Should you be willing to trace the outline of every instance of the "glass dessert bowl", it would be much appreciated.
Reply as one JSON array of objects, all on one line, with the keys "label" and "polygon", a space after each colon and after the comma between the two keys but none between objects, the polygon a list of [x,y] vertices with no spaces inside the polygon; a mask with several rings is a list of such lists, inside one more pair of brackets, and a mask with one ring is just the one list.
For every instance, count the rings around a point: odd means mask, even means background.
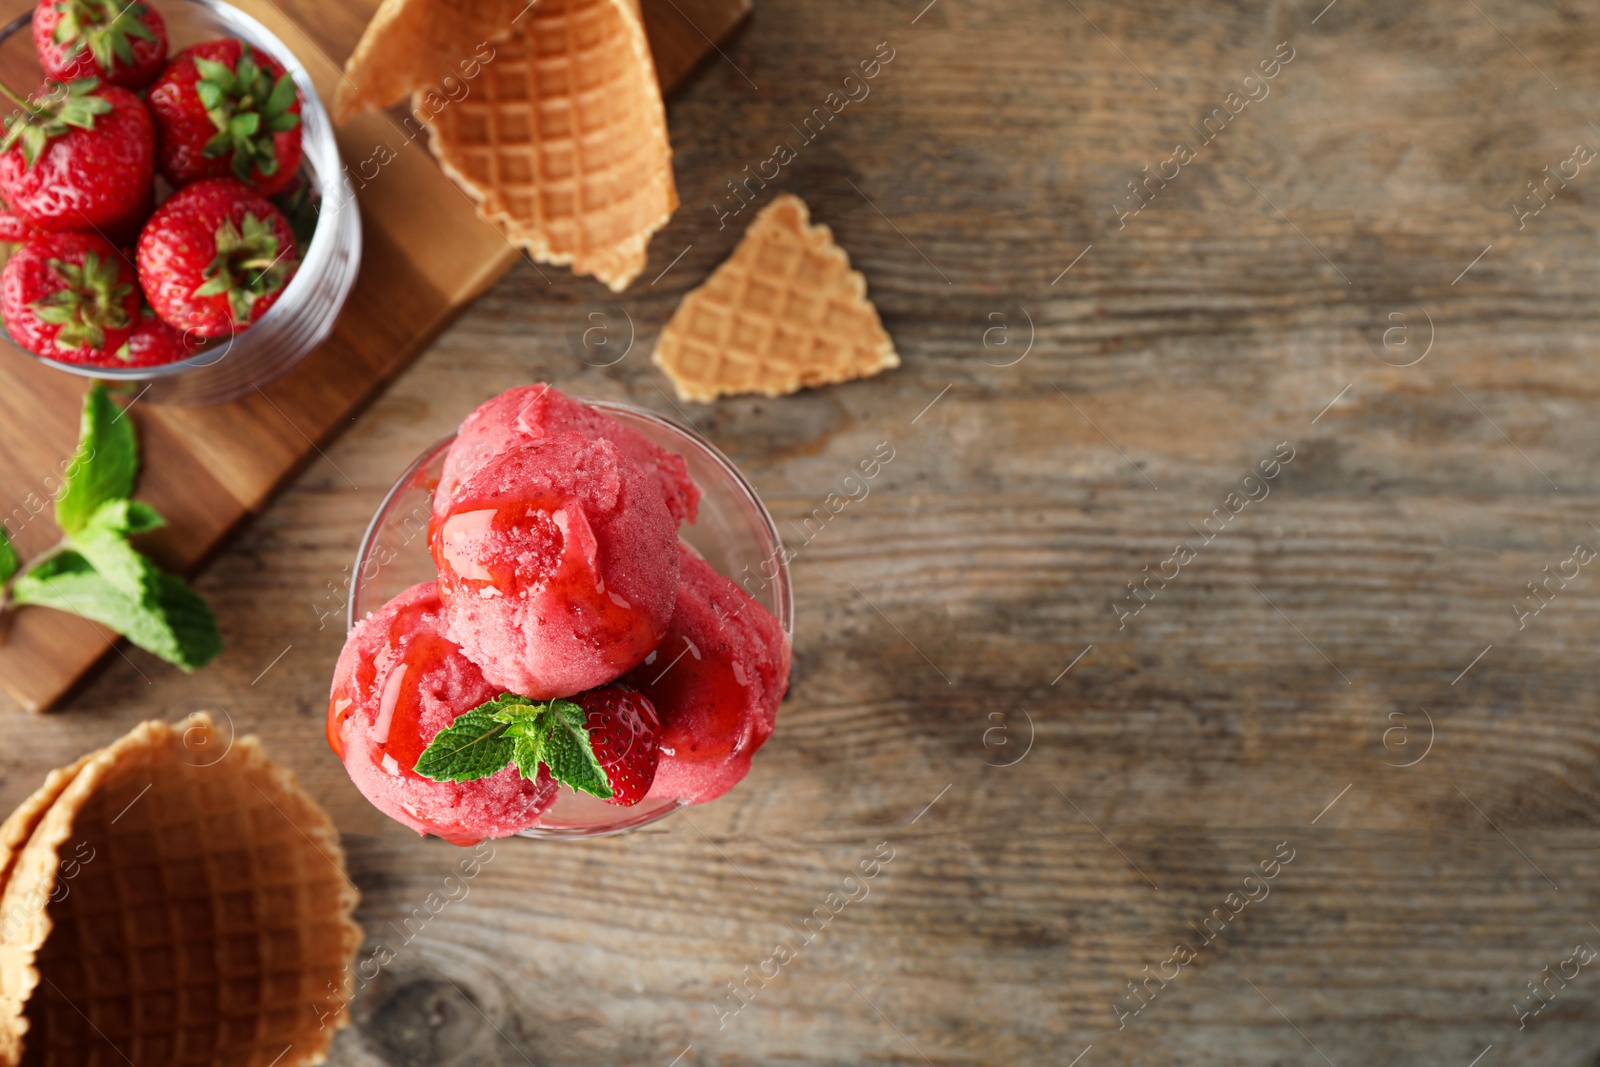
[{"label": "glass dessert bowl", "polygon": [[[152,366],[104,366],[67,362],[36,355],[17,345],[19,353],[60,371],[105,382],[114,389],[144,396],[147,402],[187,405],[215,404],[239,397],[288,372],[329,335],[356,278],[361,255],[361,225],[353,191],[339,156],[331,122],[308,74],[287,46],[257,20],[220,0],[147,0],[165,21],[172,54],[196,42],[225,37],[238,38],[278,62],[292,78],[300,96],[303,157],[298,172],[318,213],[311,239],[298,249],[301,263],[274,305],[249,327],[231,336],[214,339],[189,358]],[[20,88],[32,88],[43,76],[31,37],[31,11],[0,28],[0,80]]]},{"label": "glass dessert bowl", "polygon": [[[697,522],[679,526],[678,537],[722,576],[734,582],[777,621],[786,642],[792,635],[793,601],[785,553],[776,526],[753,487],[726,456],[697,431],[647,409],[615,401],[583,400],[579,401],[683,459],[701,494]],[[363,537],[351,576],[347,615],[347,630],[414,585],[433,581],[439,576],[428,545],[434,493],[444,469],[446,455],[456,438],[453,434],[430,447],[402,474],[383,501]],[[629,831],[656,821],[686,805],[680,799],[649,796],[633,807],[619,807],[561,784],[557,801],[522,836],[540,838],[587,838]]]}]

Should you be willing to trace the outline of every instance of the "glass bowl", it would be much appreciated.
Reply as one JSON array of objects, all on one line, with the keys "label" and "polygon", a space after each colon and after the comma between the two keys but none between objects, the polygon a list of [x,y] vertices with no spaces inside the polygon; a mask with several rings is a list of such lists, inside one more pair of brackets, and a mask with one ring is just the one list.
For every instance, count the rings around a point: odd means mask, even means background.
[{"label": "glass bowl", "polygon": [[[736,582],[779,621],[787,637],[793,633],[793,598],[786,555],[775,523],[752,486],[726,456],[698,432],[658,413],[625,403],[584,398],[583,402],[686,459],[689,473],[702,492],[697,522],[680,528],[680,538],[723,575]],[[445,454],[455,438],[453,434],[427,449],[400,477],[384,499],[362,539],[351,575],[346,630],[410,586],[437,578],[427,543],[433,491],[442,471]],[[589,838],[624,832],[655,822],[681,807],[680,801],[648,799],[631,808],[612,805],[562,785],[559,799],[536,826],[521,833],[532,838]]]},{"label": "glass bowl", "polygon": [[[236,37],[270,55],[292,76],[302,98],[303,160],[299,174],[310,182],[318,205],[318,220],[309,246],[300,249],[301,265],[279,299],[258,321],[232,339],[218,339],[189,359],[153,367],[92,367],[26,354],[50,366],[80,376],[101,380],[117,390],[143,394],[146,401],[182,405],[213,404],[236,398],[286,373],[328,336],[356,278],[361,252],[361,226],[352,188],[340,159],[330,120],[305,69],[287,47],[254,18],[219,0],[155,0],[154,5],[165,21],[172,53],[199,41],[226,36]],[[0,28],[0,79],[19,88],[34,86],[43,78],[31,40],[31,12]]]}]

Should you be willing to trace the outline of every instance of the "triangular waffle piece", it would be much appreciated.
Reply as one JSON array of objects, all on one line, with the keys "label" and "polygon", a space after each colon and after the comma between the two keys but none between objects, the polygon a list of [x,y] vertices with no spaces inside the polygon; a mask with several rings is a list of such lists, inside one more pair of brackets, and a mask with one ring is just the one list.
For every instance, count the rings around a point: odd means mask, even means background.
[{"label": "triangular waffle piece", "polygon": [[873,304],[867,298],[864,276],[850,269],[848,254],[834,242],[827,225],[810,225],[807,205],[797,196],[782,194],[754,219],[733,254],[698,288],[688,294],[662,332],[653,357],[685,400],[709,402],[720,396],[745,393],[779,396],[804,388],[870,376],[899,365],[900,360]]},{"label": "triangular waffle piece", "polygon": [[345,1023],[344,992],[361,933],[351,918],[357,899],[333,825],[288,773],[271,765],[252,736],[226,747],[203,714],[176,725],[147,721],[116,742],[50,778],[22,809],[33,813],[51,790],[61,787],[18,853],[0,904],[0,1064],[232,1064],[285,1067],[321,1063],[334,1033]]},{"label": "triangular waffle piece", "polygon": [[[436,109],[428,143],[444,171],[477,202],[482,212],[537,261],[570,265],[575,273],[594,276],[620,292],[644,269],[648,239],[667,222],[678,204],[661,95],[638,7],[632,0],[537,0],[506,34],[494,40],[495,55],[463,98]],[[414,97],[414,112],[427,115],[425,92]]]},{"label": "triangular waffle piece", "polygon": [[422,88],[439,85],[447,76],[459,79],[483,60],[478,47],[505,33],[523,10],[530,6],[527,0],[383,0],[346,65],[343,79],[335,92],[334,115],[341,124],[355,113],[385,107]]}]

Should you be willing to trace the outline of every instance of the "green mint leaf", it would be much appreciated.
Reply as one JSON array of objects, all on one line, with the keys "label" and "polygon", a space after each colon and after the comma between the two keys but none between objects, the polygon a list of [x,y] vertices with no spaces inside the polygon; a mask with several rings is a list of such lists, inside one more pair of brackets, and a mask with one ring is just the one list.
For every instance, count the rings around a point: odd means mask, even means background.
[{"label": "green mint leaf", "polygon": [[206,603],[178,577],[164,573],[146,560],[149,587],[145,598],[134,597],[96,571],[83,554],[66,550],[16,578],[12,596],[16,603],[45,606],[79,615],[109,627],[143,648],[189,673],[218,655],[223,647],[215,619]]},{"label": "green mint leaf", "polygon": [[82,529],[96,510],[108,501],[131,496],[138,465],[138,453],[133,426],[98,382],[86,394],[80,422],[80,437],[77,449],[65,473],[64,485],[56,500],[55,511],[58,524],[69,536]]},{"label": "green mint leaf", "polygon": [[132,536],[152,531],[166,525],[165,519],[151,506],[142,502],[125,499],[109,500],[100,506],[88,520],[85,528],[102,528],[123,536]]},{"label": "green mint leaf", "polygon": [[512,758],[515,741],[505,737],[507,726],[486,709],[498,702],[492,701],[457,717],[452,724],[439,732],[419,756],[413,769],[418,775],[437,781],[473,781],[495,774],[506,766]]},{"label": "green mint leaf", "polygon": [[130,545],[122,532],[110,526],[91,522],[69,537],[72,547],[83,556],[100,576],[124,593],[142,604],[148,605],[153,593],[156,568]]},{"label": "green mint leaf", "polygon": [[518,736],[514,742],[512,761],[523,778],[531,780],[537,777],[539,765],[543,759],[544,746],[542,737],[536,735]]},{"label": "green mint leaf", "polygon": [[571,701],[557,700],[550,703],[551,720],[550,732],[543,742],[541,755],[553,778],[573,788],[607,800],[614,795],[608,777],[594,752],[586,726],[586,711]]},{"label": "green mint leaf", "polygon": [[547,703],[508,693],[504,693],[476,709],[491,713],[496,720],[509,726],[511,736],[531,736],[548,709]]},{"label": "green mint leaf", "polygon": [[0,583],[8,581],[15,575],[20,566],[20,560],[5,531],[3,526],[0,526]]},{"label": "green mint leaf", "polygon": [[181,668],[187,673],[204,666],[222,652],[223,644],[214,614],[206,601],[178,576],[162,571],[146,560],[152,574],[154,605],[172,639],[172,645],[160,647],[142,646]]}]

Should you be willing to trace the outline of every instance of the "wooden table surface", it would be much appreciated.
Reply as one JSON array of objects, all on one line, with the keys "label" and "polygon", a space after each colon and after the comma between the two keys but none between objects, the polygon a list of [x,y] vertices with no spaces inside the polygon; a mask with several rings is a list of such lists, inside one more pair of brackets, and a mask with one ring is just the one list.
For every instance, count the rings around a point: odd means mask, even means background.
[{"label": "wooden table surface", "polygon": [[[1595,641],[1600,632],[1600,395],[1592,294],[1599,285],[1600,10],[1567,2],[1275,3],[926,0],[819,5],[762,0],[744,33],[668,108],[682,205],[633,290],[617,297],[558,268],[522,266],[479,302],[200,577],[229,643],[217,665],[188,678],[131,649],[54,716],[0,716],[0,803],[9,808],[51,768],[147,719],[211,707],[293,769],[344,830],[371,953],[393,953],[354,1001],[355,1026],[334,1043],[334,1064],[1432,1064],[1592,1064],[1600,1050],[1600,916]],[[723,800],[626,837],[579,843],[500,842],[458,903],[414,919],[466,854],[410,835],[365,805],[321,740],[328,679],[341,643],[345,576],[364,525],[397,472],[485,397],[534,379],[682,415],[648,353],[679,298],[728,254],[753,209],[718,225],[728,183],[782,142],[797,155],[767,191],[800,192],[864,271],[905,364],[880,379],[783,398],[687,407],[687,416],[742,464],[798,548],[796,670],[778,730],[747,780]],[[895,453],[867,494],[806,536],[799,525],[881,441]],[[809,143],[793,129],[885,41],[894,59]],[[283,0],[341,60],[372,7]],[[570,340],[602,314],[629,354],[605,367]]]}]

